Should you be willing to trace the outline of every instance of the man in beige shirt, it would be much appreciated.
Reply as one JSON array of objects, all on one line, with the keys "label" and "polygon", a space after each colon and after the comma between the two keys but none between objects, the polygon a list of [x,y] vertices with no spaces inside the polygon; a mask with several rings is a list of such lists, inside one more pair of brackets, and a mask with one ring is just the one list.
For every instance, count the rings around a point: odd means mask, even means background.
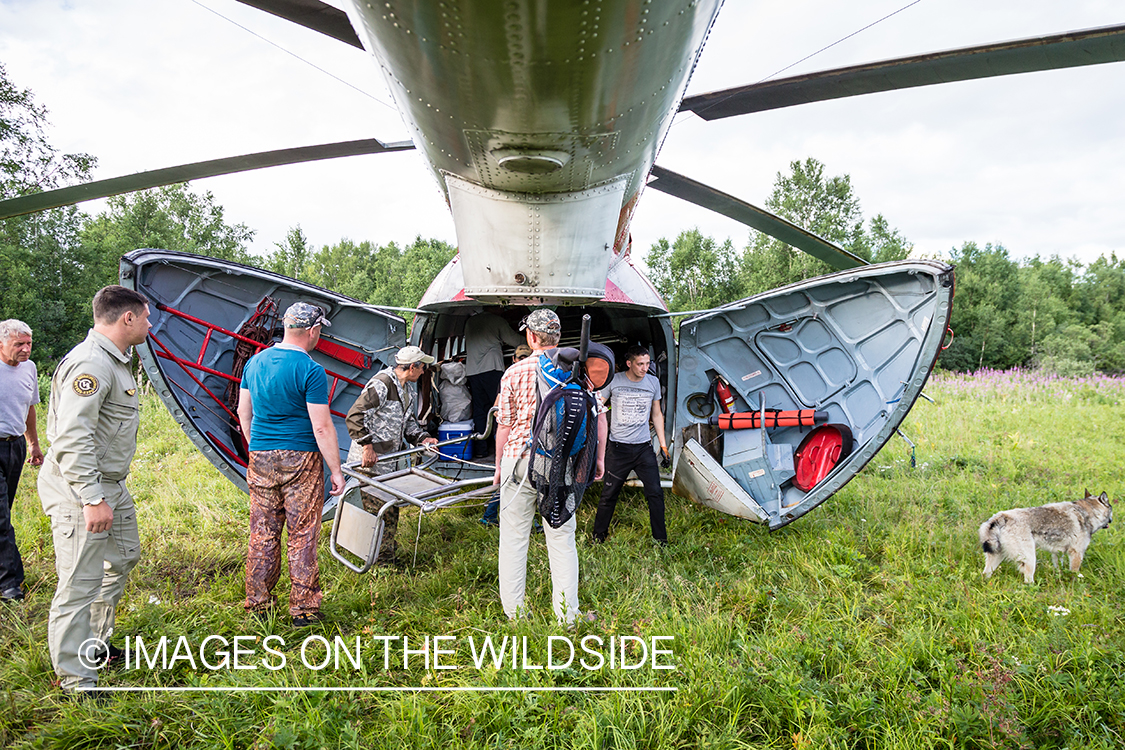
[{"label": "man in beige shirt", "polygon": [[87,338],[65,356],[54,374],[47,418],[47,437],[51,444],[37,483],[44,511],[51,519],[59,582],[49,613],[48,639],[51,659],[63,690],[72,694],[97,687],[97,669],[121,651],[108,645],[115,621],[115,608],[125,588],[127,576],[140,558],[138,525],[132,498],[124,483],[135,451],[139,419],[137,388],[130,366],[131,347],[144,342],[150,328],[148,304],[144,295],[117,285],[101,289],[93,299],[94,326]]}]

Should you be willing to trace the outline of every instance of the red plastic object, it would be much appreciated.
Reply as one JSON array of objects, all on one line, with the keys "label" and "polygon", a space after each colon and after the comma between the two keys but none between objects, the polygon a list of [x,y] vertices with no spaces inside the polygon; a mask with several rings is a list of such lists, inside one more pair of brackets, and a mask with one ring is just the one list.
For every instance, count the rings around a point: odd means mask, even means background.
[{"label": "red plastic object", "polygon": [[332,358],[362,370],[371,369],[372,357],[366,353],[340,344],[322,337],[318,342],[316,349]]},{"label": "red plastic object", "polygon": [[806,492],[810,490],[830,473],[840,461],[851,452],[852,437],[849,428],[839,425],[824,425],[816,428],[807,435],[796,451],[794,459],[796,473],[793,482],[794,486]]},{"label": "red plastic object", "polygon": [[[765,428],[787,427],[791,426],[804,427],[812,427],[816,424],[826,422],[828,418],[828,413],[823,411],[815,411],[811,409],[795,410],[780,410],[765,409]],[[724,430],[751,429],[761,427],[762,417],[761,412],[739,412],[710,417],[708,421]]]}]

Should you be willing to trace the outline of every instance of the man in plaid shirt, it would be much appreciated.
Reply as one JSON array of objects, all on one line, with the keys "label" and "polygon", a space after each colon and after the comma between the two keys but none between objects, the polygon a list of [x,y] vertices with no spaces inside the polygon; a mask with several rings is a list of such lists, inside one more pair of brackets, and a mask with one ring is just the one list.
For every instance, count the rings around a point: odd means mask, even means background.
[{"label": "man in plaid shirt", "polygon": [[[526,330],[527,343],[533,350],[531,356],[511,366],[505,373],[501,381],[496,442],[497,465],[494,480],[501,488],[500,510],[499,583],[501,601],[506,615],[512,620],[524,614],[526,567],[531,530],[537,510],[537,492],[526,478],[532,427],[538,399],[537,386],[539,355],[557,345],[561,334],[561,322],[553,311],[542,309],[534,311],[524,319],[519,330]],[[567,624],[572,624],[580,614],[578,600],[578,558],[575,540],[576,518],[572,518],[559,528],[543,527],[549,558],[552,580],[552,606],[557,619]],[[595,480],[601,479],[604,472],[605,419],[599,418],[599,444]]]}]

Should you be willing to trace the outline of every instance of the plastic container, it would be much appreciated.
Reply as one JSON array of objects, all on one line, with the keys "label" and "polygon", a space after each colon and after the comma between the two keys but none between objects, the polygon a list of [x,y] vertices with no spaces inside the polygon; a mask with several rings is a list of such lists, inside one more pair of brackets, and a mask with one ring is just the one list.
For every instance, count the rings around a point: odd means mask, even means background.
[{"label": "plastic container", "polygon": [[[442,442],[460,437],[466,437],[472,434],[474,425],[472,421],[448,422],[440,424],[438,432],[438,441]],[[453,459],[472,460],[472,441],[466,440],[461,443],[455,443],[443,446],[439,449],[442,460],[448,461]]]}]

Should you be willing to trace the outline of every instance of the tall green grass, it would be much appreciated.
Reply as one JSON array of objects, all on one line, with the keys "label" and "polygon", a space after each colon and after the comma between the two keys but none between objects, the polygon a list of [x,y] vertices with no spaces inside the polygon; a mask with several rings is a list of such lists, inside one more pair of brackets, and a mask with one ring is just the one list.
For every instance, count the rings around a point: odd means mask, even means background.
[{"label": "tall green grass", "polygon": [[[530,618],[515,625],[505,621],[496,592],[497,532],[478,525],[479,508],[451,509],[423,518],[415,568],[354,576],[327,553],[327,526],[320,550],[327,622],[306,631],[293,631],[283,610],[265,623],[248,620],[241,609],[247,501],[197,453],[157,401],[144,401],[142,435],[130,483],[138,505],[144,551],[120,609],[117,638],[169,636],[198,644],[209,635],[281,636],[289,662],[282,670],[144,669],[109,673],[102,684],[119,686],[282,687],[284,692],[117,694],[105,704],[63,702],[54,686],[46,645],[47,612],[55,583],[50,527],[39,509],[33,468],[25,472],[14,513],[31,592],[25,604],[0,610],[0,744],[14,747],[295,748],[345,747],[502,748],[918,748],[1121,747],[1125,742],[1124,546],[1116,524],[1095,536],[1080,577],[1051,567],[1044,553],[1031,587],[1007,563],[985,584],[976,527],[997,509],[1079,498],[1084,488],[1120,497],[1125,456],[1125,414],[1117,381],[996,382],[946,376],[926,388],[937,403],[919,402],[902,430],[917,446],[912,468],[908,443],[895,438],[845,490],[790,526],[775,533],[668,496],[669,548],[652,546],[641,492],[628,489],[609,542],[596,547],[580,536],[581,600],[598,617],[569,634],[551,621],[549,570],[541,537],[533,540],[529,572]],[[676,670],[474,668],[463,644],[486,636],[527,638],[532,662],[541,664],[549,636],[669,636]],[[458,637],[457,670],[424,669],[418,656],[406,670],[399,659],[385,670],[379,635]],[[362,668],[312,670],[299,663],[299,646],[307,635],[365,639]],[[459,687],[676,688],[675,692],[300,692],[289,687]],[[401,554],[413,557],[418,514],[404,511],[400,524]],[[579,527],[588,534],[597,497],[592,491],[579,514]],[[287,577],[277,587],[284,605]]]}]

